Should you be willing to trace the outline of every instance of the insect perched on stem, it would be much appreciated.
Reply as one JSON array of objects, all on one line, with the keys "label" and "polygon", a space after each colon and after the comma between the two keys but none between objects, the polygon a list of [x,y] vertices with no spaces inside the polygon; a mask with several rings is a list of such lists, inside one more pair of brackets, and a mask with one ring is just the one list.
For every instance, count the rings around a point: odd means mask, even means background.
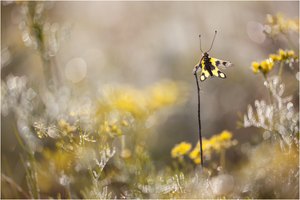
[{"label": "insect perched on stem", "polygon": [[226,68],[231,66],[232,64],[228,61],[226,61],[210,57],[208,53],[212,48],[217,32],[216,30],[215,33],[212,43],[208,51],[204,52],[203,51],[201,45],[201,35],[199,35],[200,43],[200,49],[202,53],[202,57],[200,61],[196,64],[193,73],[194,71],[194,74],[198,72],[199,68],[201,69],[200,80],[201,81],[205,81],[209,76],[213,77],[214,76],[224,79],[226,78],[226,75],[218,69],[221,67]]},{"label": "insect perched on stem", "polygon": [[200,77],[200,81],[205,81],[209,76],[213,77],[214,76],[224,79],[226,78],[226,75],[222,72],[220,71],[218,67],[228,67],[232,65],[230,62],[210,57],[208,53],[212,48],[217,32],[215,30],[215,34],[210,47],[208,51],[204,52],[203,51],[201,45],[201,35],[199,35],[200,45],[200,49],[203,55],[200,61],[195,66],[193,71],[196,81],[197,85],[198,99],[198,119],[199,129],[198,129],[200,145],[200,153],[201,165],[203,169],[203,157],[202,140],[201,125],[200,104],[200,89],[198,79],[198,70],[201,69]]}]

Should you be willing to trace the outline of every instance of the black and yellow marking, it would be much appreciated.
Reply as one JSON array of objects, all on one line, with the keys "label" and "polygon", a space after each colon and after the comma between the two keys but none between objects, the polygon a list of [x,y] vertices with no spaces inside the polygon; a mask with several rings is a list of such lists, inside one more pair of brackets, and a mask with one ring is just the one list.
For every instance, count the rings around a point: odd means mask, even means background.
[{"label": "black and yellow marking", "polygon": [[231,64],[230,62],[221,60],[214,58],[209,57],[208,53],[204,53],[204,54],[200,62],[195,66],[195,70],[198,70],[196,69],[201,68],[200,79],[202,82],[206,80],[209,76],[214,77],[212,76],[218,77],[224,79],[226,78],[226,74],[221,71],[220,71],[218,67],[223,67],[225,68],[230,66]]}]

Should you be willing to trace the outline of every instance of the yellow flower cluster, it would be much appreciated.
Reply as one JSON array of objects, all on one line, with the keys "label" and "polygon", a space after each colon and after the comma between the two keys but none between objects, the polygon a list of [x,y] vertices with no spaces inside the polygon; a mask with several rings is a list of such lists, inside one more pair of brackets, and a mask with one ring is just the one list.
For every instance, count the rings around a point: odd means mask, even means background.
[{"label": "yellow flower cluster", "polygon": [[[196,146],[194,148],[189,154],[189,158],[193,160],[194,163],[199,164],[201,163],[200,152],[200,143],[198,142]],[[208,145],[208,140],[207,140],[204,138],[202,142],[203,152],[207,152],[206,151],[207,148],[206,148]]]},{"label": "yellow flower cluster", "polygon": [[48,149],[43,150],[43,154],[45,158],[45,162],[51,162],[47,164],[49,165],[50,164],[54,166],[57,171],[65,171],[72,170],[71,166],[72,164],[75,160],[75,158],[73,154],[65,151],[60,150],[56,151],[52,151]]},{"label": "yellow flower cluster", "polygon": [[254,73],[258,73],[259,71],[263,73],[264,74],[266,74],[273,69],[274,63],[275,62],[271,59],[269,58],[260,62],[252,62],[252,69]]},{"label": "yellow flower cluster", "polygon": [[273,36],[274,36],[280,33],[286,33],[290,31],[299,32],[299,19],[287,19],[283,14],[279,13],[274,16],[269,14],[268,14],[266,18],[267,24],[266,22],[265,28],[265,32],[270,35]]},{"label": "yellow flower cluster", "polygon": [[183,93],[181,85],[175,82],[168,81],[164,81],[151,87],[147,88],[143,90],[138,90],[131,87],[126,86],[118,87],[109,87],[105,88],[102,100],[99,102],[97,110],[97,116],[111,112],[116,111],[120,113],[126,113],[137,119],[144,119],[150,115],[151,113],[160,109],[174,104],[180,102],[183,96],[181,94]]},{"label": "yellow flower cluster", "polygon": [[[222,150],[224,150],[232,146],[237,144],[237,142],[236,140],[232,140],[232,133],[226,130],[225,130],[220,133],[220,134],[212,136],[210,139],[206,139],[204,138],[202,142],[202,146],[204,155],[208,157],[214,152],[218,153]],[[195,164],[200,164],[201,161],[200,156],[200,143],[198,142],[194,149],[192,151],[189,155],[190,159],[192,159]]]},{"label": "yellow flower cluster", "polygon": [[[209,139],[203,139],[202,143],[203,153],[205,156],[209,156],[214,152],[218,153],[222,150],[224,150],[232,146],[237,144],[237,140],[232,140],[232,133],[228,131],[225,130],[220,133],[221,134],[215,135]],[[181,143],[177,145],[171,150],[171,154],[172,158],[177,158],[186,155],[196,164],[200,164],[201,161],[200,156],[200,145],[199,141],[195,147],[194,147],[192,151],[190,151],[192,146],[190,143],[182,142]]]},{"label": "yellow flower cluster", "polygon": [[100,127],[100,132],[104,132],[109,133],[115,135],[122,135],[123,132],[122,129],[123,128],[128,126],[128,122],[124,120],[123,119],[120,123],[119,121],[113,123],[109,123],[106,119],[103,124]]},{"label": "yellow flower cluster", "polygon": [[62,174],[70,174],[74,173],[75,166],[76,162],[76,158],[74,154],[61,150],[54,151],[48,149],[44,149],[42,152],[44,158],[37,162],[36,163],[35,168],[36,166],[36,171],[35,175],[37,180],[39,184],[39,189],[41,192],[50,191],[53,186],[57,185],[57,176],[59,176]]},{"label": "yellow flower cluster", "polygon": [[284,61],[292,60],[296,60],[299,58],[294,54],[296,53],[292,50],[285,50],[279,49],[277,54],[270,54],[269,57],[274,61],[279,61],[277,62]]},{"label": "yellow flower cluster", "polygon": [[76,127],[71,125],[63,119],[62,119],[58,121],[58,125],[64,135],[66,135],[66,134],[74,132],[76,129]]},{"label": "yellow flower cluster", "polygon": [[275,62],[279,62],[292,63],[298,60],[298,58],[293,50],[285,50],[279,49],[277,53],[275,54],[270,54],[268,59],[267,57],[267,59],[260,62],[252,62],[252,69],[254,73],[262,72],[265,75],[273,69]]},{"label": "yellow flower cluster", "polygon": [[154,111],[159,109],[159,108],[171,105],[175,103],[179,100],[180,94],[179,85],[174,83],[175,82],[165,82],[162,84],[163,83],[156,84],[152,87],[148,89],[149,95],[149,100],[147,103],[149,107],[150,110]]},{"label": "yellow flower cluster", "polygon": [[174,149],[171,150],[171,154],[172,158],[176,158],[184,155],[188,153],[191,149],[192,145],[190,143],[184,142],[180,142],[182,143],[178,144],[172,148]]}]

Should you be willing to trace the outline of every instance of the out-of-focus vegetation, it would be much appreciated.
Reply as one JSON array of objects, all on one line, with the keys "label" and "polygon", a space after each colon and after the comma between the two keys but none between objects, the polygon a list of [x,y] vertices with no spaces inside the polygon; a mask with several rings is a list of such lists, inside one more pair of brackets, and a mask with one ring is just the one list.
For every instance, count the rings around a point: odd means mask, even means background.
[{"label": "out-of-focus vegetation", "polygon": [[[1,151],[1,198],[93,198],[97,199],[120,198],[299,198],[299,63],[299,12],[294,10],[295,17],[277,12],[277,8],[288,10],[299,6],[298,2],[122,2],[87,2],[84,7],[82,2],[1,2],[2,11],[1,80]],[[220,39],[216,39],[215,49],[224,46],[212,56],[230,60],[235,66],[224,72],[228,75],[226,80],[209,79],[201,84],[204,168],[200,168],[199,142],[197,138],[196,88],[191,70],[197,61],[199,31],[210,32],[212,24],[220,27]],[[215,19],[226,18],[225,27],[211,20],[209,24],[202,20],[210,9],[225,11],[216,14]],[[66,18],[66,14],[78,13],[78,9],[86,10],[87,18],[83,16],[71,23],[59,21]],[[238,13],[246,12],[248,17],[232,22],[235,18],[231,9]],[[256,11],[261,5],[266,9]],[[248,33],[241,33],[244,27]]]}]

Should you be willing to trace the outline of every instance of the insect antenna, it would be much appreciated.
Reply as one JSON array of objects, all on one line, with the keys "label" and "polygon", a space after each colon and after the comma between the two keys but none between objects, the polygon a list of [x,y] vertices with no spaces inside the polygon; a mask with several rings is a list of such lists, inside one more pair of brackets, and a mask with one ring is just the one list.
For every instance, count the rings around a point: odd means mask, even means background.
[{"label": "insect antenna", "polygon": [[201,34],[199,34],[200,47],[201,52],[204,53],[202,49],[201,42]]},{"label": "insect antenna", "polygon": [[215,32],[214,37],[212,41],[211,46],[207,52],[208,52],[212,49],[215,38],[217,34],[217,30],[215,30]]}]

